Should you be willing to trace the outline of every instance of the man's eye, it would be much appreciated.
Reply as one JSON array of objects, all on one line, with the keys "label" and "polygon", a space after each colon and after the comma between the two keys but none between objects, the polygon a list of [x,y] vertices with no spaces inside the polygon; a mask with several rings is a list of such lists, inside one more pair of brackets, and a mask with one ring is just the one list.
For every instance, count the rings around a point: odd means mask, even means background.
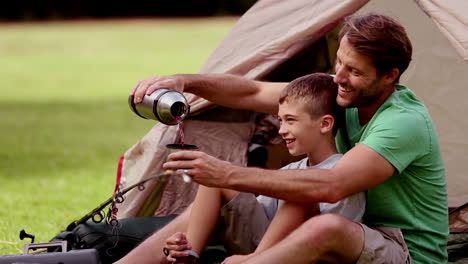
[{"label": "man's eye", "polygon": [[359,76],[362,74],[359,72],[354,70],[350,73],[353,73],[351,74],[355,76]]}]

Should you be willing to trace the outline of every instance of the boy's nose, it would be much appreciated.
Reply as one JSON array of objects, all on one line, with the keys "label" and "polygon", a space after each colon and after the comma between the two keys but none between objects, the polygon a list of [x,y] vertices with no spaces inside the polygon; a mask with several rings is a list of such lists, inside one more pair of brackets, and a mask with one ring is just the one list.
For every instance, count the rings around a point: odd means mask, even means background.
[{"label": "boy's nose", "polygon": [[284,126],[280,126],[279,131],[278,129],[278,134],[282,136],[284,136],[286,133],[286,128],[285,130]]}]

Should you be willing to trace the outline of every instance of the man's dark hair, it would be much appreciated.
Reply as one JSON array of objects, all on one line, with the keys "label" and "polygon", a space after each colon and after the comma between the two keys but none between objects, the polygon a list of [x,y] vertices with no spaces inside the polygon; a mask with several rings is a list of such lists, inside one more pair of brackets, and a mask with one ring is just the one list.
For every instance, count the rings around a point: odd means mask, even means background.
[{"label": "man's dark hair", "polygon": [[396,79],[397,83],[401,75],[407,68],[411,60],[412,52],[412,45],[403,26],[395,20],[387,16],[379,14],[372,13],[364,16],[350,17],[346,18],[339,34],[339,39],[346,37],[349,42],[357,52],[369,58],[377,69],[377,73],[381,76],[387,73],[393,68],[398,68],[400,74]]},{"label": "man's dark hair", "polygon": [[323,73],[314,73],[296,79],[289,83],[282,91],[279,98],[279,103],[281,104],[286,101],[298,101],[303,102],[306,109],[312,118],[317,118],[327,114],[332,115],[335,119],[334,132],[335,134],[342,121],[344,116],[344,108],[340,107],[336,102],[338,88],[337,84],[333,82],[333,78],[331,75]]}]

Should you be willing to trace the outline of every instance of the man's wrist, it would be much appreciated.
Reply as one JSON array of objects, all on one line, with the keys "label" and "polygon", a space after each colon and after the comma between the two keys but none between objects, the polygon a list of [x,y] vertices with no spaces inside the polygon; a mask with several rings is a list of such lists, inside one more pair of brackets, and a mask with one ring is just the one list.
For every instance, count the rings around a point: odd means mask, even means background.
[{"label": "man's wrist", "polygon": [[176,74],[172,75],[182,88],[183,90],[183,92],[191,93],[195,94],[195,90],[194,87],[196,87],[196,75],[194,74]]}]

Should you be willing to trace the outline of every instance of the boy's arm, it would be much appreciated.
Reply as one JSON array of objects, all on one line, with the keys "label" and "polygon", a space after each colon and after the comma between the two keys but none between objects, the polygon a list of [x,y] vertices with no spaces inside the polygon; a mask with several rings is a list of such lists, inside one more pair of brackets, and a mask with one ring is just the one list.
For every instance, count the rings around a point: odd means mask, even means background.
[{"label": "boy's arm", "polygon": [[268,228],[259,245],[253,254],[259,253],[271,247],[286,237],[290,233],[311,217],[320,213],[319,209],[318,204],[295,203],[291,202],[285,201],[279,209],[272,222]]},{"label": "boy's arm", "polygon": [[195,198],[192,208],[187,233],[187,238],[192,250],[201,255],[201,253],[217,224],[222,201],[221,189],[215,188],[211,188],[200,185]]}]

